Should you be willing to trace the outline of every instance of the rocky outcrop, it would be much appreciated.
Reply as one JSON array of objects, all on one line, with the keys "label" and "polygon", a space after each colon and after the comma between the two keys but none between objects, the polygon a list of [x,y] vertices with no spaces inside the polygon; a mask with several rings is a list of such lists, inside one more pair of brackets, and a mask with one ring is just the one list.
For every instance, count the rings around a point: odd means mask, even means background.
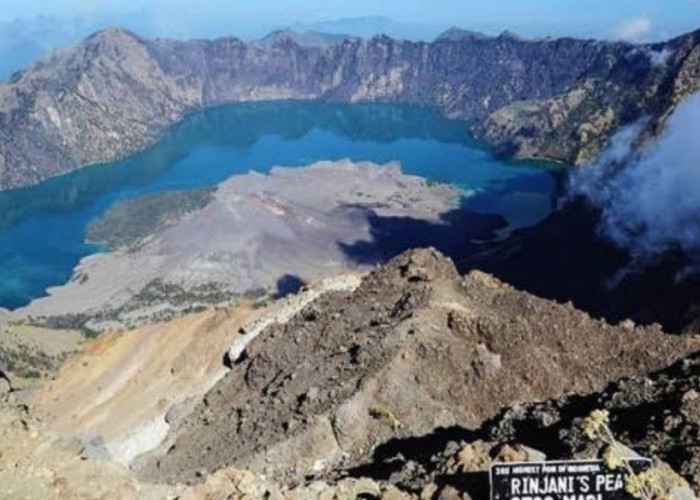
[{"label": "rocky outcrop", "polygon": [[325,44],[300,42],[292,36],[276,36],[268,42],[247,44],[233,37],[209,41],[147,40],[121,29],[111,29],[92,36],[73,49],[60,51],[41,61],[0,88],[0,189],[28,185],[84,165],[111,160],[151,145],[167,127],[199,107],[241,101],[287,99],[320,99],[340,101],[383,101],[432,106],[449,116],[474,121],[475,132],[507,156],[547,157],[568,162],[581,162],[590,157],[615,128],[645,115],[662,116],[683,97],[699,88],[699,35],[694,33],[663,44],[643,46],[572,39],[525,40],[507,33],[495,38],[452,32],[431,43],[399,41],[381,35],[370,40],[344,39]]},{"label": "rocky outcrop", "polygon": [[438,429],[427,435],[411,439],[393,441],[377,448],[371,459],[357,468],[345,472],[344,476],[381,478],[405,491],[421,492],[430,484],[438,491],[450,488],[469,493],[472,498],[480,498],[488,492],[488,466],[498,461],[537,461],[546,460],[596,459],[604,456],[608,443],[599,439],[591,439],[584,430],[585,420],[593,411],[604,410],[609,413],[610,429],[626,456],[643,456],[661,460],[682,476],[678,483],[688,482],[697,495],[700,491],[700,396],[697,391],[700,380],[700,359],[695,355],[655,373],[616,381],[602,391],[586,396],[572,395],[533,404],[516,404],[505,408],[494,418],[475,429],[453,427]]},{"label": "rocky outcrop", "polygon": [[166,444],[133,464],[145,479],[163,481],[195,480],[226,466],[248,467],[286,481],[360,462],[377,446],[390,440],[428,434],[438,427],[476,427],[511,403],[536,401],[570,392],[585,394],[602,389],[608,381],[664,367],[699,348],[697,339],[666,336],[658,329],[622,325],[614,327],[567,306],[536,299],[477,271],[461,279],[451,262],[433,250],[410,251],[369,275],[355,292],[328,293],[306,307],[287,323],[268,327],[237,356],[230,372],[208,392],[191,414],[172,427]]},{"label": "rocky outcrop", "polygon": [[369,498],[380,500],[409,500],[415,497],[385,482],[364,478],[352,478],[342,479],[328,483],[320,480],[291,487],[287,487],[275,481],[250,471],[245,471],[233,469],[226,469],[207,477],[205,483],[187,488],[178,500],[209,500],[240,499],[303,500],[322,500],[326,499],[337,500],[345,499],[350,500]]},{"label": "rocky outcrop", "polygon": [[[698,338],[665,335],[656,327],[637,327],[629,320],[615,327],[568,306],[532,297],[478,271],[460,277],[450,260],[430,249],[407,252],[362,279],[350,274],[316,283],[301,293],[273,303],[216,308],[123,334],[108,334],[90,342],[57,373],[53,380],[24,399],[30,408],[13,405],[17,392],[0,397],[1,494],[21,492],[28,498],[100,498],[109,487],[123,498],[184,499],[269,498],[284,499],[333,498],[484,498],[488,489],[487,467],[494,462],[598,457],[606,444],[585,437],[580,423],[592,410],[609,410],[613,434],[628,447],[668,463],[695,488],[699,487],[697,382],[699,377]],[[668,480],[688,494],[686,483],[663,464]],[[101,488],[84,492],[89,481],[97,481]],[[134,460],[134,456],[159,444],[163,444]],[[113,461],[131,464],[128,471]]]}]

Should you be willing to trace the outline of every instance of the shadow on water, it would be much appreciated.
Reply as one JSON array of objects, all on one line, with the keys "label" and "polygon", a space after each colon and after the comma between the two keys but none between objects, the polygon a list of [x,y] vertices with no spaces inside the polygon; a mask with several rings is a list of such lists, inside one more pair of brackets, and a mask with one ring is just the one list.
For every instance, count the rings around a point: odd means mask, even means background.
[{"label": "shadow on water", "polygon": [[339,243],[340,247],[348,258],[358,264],[369,265],[383,263],[408,249],[433,246],[458,263],[471,255],[481,247],[483,241],[496,239],[496,231],[507,226],[505,219],[499,215],[482,214],[462,208],[456,208],[439,216],[439,221],[434,222],[407,217],[381,216],[371,211],[365,213],[370,226],[371,241],[360,241],[349,244]]},{"label": "shadow on water", "polygon": [[562,207],[536,226],[516,231],[505,242],[491,243],[461,262],[461,271],[479,268],[520,289],[541,297],[564,303],[570,301],[578,308],[595,317],[604,318],[614,324],[629,318],[640,324],[660,323],[668,332],[679,332],[692,323],[700,324],[700,278],[691,276],[680,281],[679,276],[687,267],[689,261],[679,252],[669,252],[654,262],[647,263],[642,267],[632,266],[629,254],[601,237],[598,232],[600,213],[581,200],[575,200]]},{"label": "shadow on water", "polygon": [[[598,235],[600,213],[580,200],[568,203],[537,225],[517,230],[504,239],[497,238],[497,231],[505,228],[504,210],[494,210],[500,215],[489,215],[482,212],[498,208],[494,205],[499,199],[499,192],[526,191],[530,179],[525,176],[502,181],[501,186],[465,200],[461,206],[441,216],[438,223],[403,217],[382,217],[370,212],[367,216],[373,240],[340,245],[347,256],[355,262],[363,264],[379,264],[410,248],[433,246],[452,259],[462,274],[474,269],[483,270],[519,289],[540,297],[563,303],[570,301],[579,309],[614,324],[629,318],[639,324],[660,323],[667,332],[700,331],[700,277],[694,276],[678,279],[689,264],[683,254],[671,252],[640,269],[632,267],[629,254]],[[539,189],[538,183],[532,183],[531,188]]]},{"label": "shadow on water", "polygon": [[512,201],[516,196],[541,196],[548,209],[554,207],[556,200],[556,190],[552,190],[551,185],[542,182],[542,176],[525,174],[492,182],[486,189],[462,199],[457,207],[440,215],[439,220],[434,222],[408,217],[380,216],[370,210],[358,209],[364,211],[370,226],[371,241],[360,241],[349,244],[339,243],[346,256],[358,264],[381,264],[408,249],[433,246],[453,260],[462,273],[474,267],[473,257],[491,247],[498,248],[503,240],[499,239],[499,232],[511,228],[506,216],[516,221],[527,212]]},{"label": "shadow on water", "polygon": [[298,293],[307,283],[297,276],[289,274],[285,274],[277,280],[276,287],[276,292],[274,295],[275,299],[283,298],[289,295]]}]

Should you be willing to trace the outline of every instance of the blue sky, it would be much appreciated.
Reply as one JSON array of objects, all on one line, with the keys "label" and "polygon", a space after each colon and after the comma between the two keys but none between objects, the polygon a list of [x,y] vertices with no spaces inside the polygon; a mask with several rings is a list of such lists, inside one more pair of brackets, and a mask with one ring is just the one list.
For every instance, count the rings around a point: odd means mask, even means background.
[{"label": "blue sky", "polygon": [[186,31],[189,20],[198,23],[198,31],[205,30],[207,23],[211,23],[212,35],[217,35],[228,24],[232,29],[263,30],[271,27],[315,22],[356,16],[384,16],[398,22],[437,26],[457,25],[494,33],[507,28],[529,36],[566,34],[612,38],[659,39],[700,27],[700,0],[382,0],[113,0],[1,0],[0,22],[49,14],[65,17],[80,15],[118,16],[136,12],[144,13],[157,21],[162,19],[163,29],[170,25],[176,34]]}]

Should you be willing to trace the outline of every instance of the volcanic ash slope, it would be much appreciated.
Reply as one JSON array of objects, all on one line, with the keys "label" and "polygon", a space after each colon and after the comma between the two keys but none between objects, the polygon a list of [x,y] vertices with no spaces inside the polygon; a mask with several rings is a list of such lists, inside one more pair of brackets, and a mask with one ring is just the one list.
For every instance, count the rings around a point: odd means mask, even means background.
[{"label": "volcanic ash slope", "polygon": [[[450,210],[452,200],[460,194],[451,186],[429,183],[423,178],[403,174],[397,162],[381,166],[370,163],[354,163],[346,160],[336,162],[322,162],[303,168],[273,168],[269,175],[255,173],[233,176],[219,185],[211,202],[189,214],[183,214],[138,242],[132,242],[128,247],[84,259],[75,271],[76,278],[64,286],[51,289],[48,297],[36,300],[21,312],[25,316],[49,316],[80,313],[92,314],[124,307],[129,300],[155,282],[174,283],[186,291],[196,287],[221,287],[233,295],[263,288],[274,291],[278,280],[285,275],[292,275],[309,282],[359,265],[348,257],[341,246],[373,241],[370,216],[403,217],[440,224],[440,215]],[[140,215],[136,213],[122,224],[147,224]],[[147,305],[143,300],[136,306],[144,310]]]},{"label": "volcanic ash slope", "polygon": [[665,335],[657,328],[637,328],[629,324],[611,326],[574,309],[520,292],[478,271],[461,278],[450,261],[434,250],[409,251],[365,278],[357,290],[323,295],[284,325],[273,325],[251,342],[230,372],[212,388],[188,416],[172,427],[164,445],[133,463],[143,478],[153,481],[194,481],[225,466],[246,467],[280,478],[323,472],[339,465],[351,465],[365,460],[376,446],[391,439],[424,435],[441,426],[475,427],[497,414],[500,408],[518,402],[538,401],[570,392],[585,394],[601,389],[610,381],[659,369],[699,349],[698,339]]},{"label": "volcanic ash slope", "polygon": [[166,436],[171,424],[186,415],[211,387],[228,372],[224,359],[227,351],[240,352],[269,325],[287,321],[320,295],[331,291],[352,290],[359,285],[360,277],[354,274],[344,274],[310,285],[304,291],[264,305],[245,302],[224,308],[211,307],[204,311],[165,322],[144,326],[125,333],[106,333],[86,343],[81,352],[65,362],[53,379],[33,392],[28,400],[34,412],[54,430],[64,435],[76,436],[107,454],[116,462],[127,464],[136,456],[157,447]]}]

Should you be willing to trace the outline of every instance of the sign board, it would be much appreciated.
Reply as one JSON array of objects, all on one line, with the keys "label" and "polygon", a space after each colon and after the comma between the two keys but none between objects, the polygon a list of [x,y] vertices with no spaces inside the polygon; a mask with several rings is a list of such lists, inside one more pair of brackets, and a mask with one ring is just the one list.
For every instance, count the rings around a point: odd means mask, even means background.
[{"label": "sign board", "polygon": [[[632,498],[625,490],[625,480],[628,474],[627,469],[609,470],[602,461],[559,461],[524,463],[503,463],[495,464],[490,468],[491,500],[626,500]],[[643,471],[651,466],[651,461],[647,459],[632,459],[627,462],[635,473]]]}]

